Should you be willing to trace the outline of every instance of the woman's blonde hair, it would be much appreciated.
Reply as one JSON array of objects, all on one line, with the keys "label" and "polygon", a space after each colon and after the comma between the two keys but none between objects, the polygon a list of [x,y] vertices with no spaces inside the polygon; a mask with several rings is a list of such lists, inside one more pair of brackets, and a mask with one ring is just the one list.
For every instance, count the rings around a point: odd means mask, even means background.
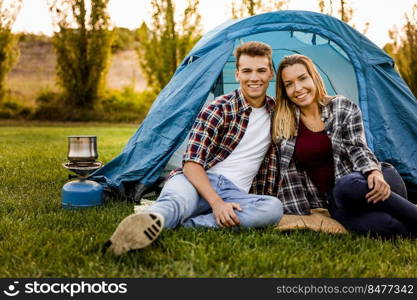
[{"label": "woman's blonde hair", "polygon": [[281,139],[288,139],[296,136],[295,104],[288,98],[282,77],[282,73],[285,68],[296,64],[300,64],[304,65],[308,73],[311,77],[316,88],[316,93],[315,98],[322,107],[327,104],[329,98],[326,92],[323,81],[312,60],[306,56],[298,54],[294,54],[289,56],[284,57],[279,66],[277,71],[276,86],[276,101],[273,128],[273,138],[275,142]]}]

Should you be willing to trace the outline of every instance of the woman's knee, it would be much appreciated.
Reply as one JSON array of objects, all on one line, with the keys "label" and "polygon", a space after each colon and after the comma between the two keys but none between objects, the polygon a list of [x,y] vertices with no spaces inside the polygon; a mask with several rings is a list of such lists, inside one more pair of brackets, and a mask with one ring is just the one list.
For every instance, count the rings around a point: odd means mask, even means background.
[{"label": "woman's knee", "polygon": [[382,162],[381,164],[382,166],[382,170],[385,181],[389,184],[392,191],[404,198],[407,199],[407,190],[404,182],[397,170],[391,165],[387,163]]},{"label": "woman's knee", "polygon": [[346,175],[338,180],[335,185],[333,189],[333,196],[335,203],[337,207],[348,207],[357,205],[359,201],[363,200],[366,194],[369,190],[367,184],[366,178],[360,172],[355,172],[350,174]]}]

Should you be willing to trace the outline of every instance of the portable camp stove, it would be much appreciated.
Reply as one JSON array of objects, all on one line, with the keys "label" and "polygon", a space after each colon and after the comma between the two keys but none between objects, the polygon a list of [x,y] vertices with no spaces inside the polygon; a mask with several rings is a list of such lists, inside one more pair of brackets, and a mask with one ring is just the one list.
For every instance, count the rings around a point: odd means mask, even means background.
[{"label": "portable camp stove", "polygon": [[101,185],[94,181],[88,180],[87,177],[93,172],[101,167],[102,163],[96,160],[98,158],[97,145],[97,136],[68,136],[68,162],[63,163],[63,167],[77,175],[69,175],[69,178],[77,178],[77,180],[70,181],[64,185],[61,191],[62,208],[82,208],[100,205],[103,203],[103,189]]}]

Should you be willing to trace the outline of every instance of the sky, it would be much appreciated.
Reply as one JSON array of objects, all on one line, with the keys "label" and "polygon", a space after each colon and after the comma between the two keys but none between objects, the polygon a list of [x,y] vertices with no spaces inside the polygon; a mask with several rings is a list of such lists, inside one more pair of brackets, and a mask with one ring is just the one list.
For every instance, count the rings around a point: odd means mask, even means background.
[{"label": "sky", "polygon": [[[349,3],[355,10],[353,22],[358,30],[362,32],[366,22],[370,22],[370,26],[366,36],[378,46],[382,47],[389,41],[388,30],[393,28],[394,25],[400,28],[405,23],[404,14],[407,13],[411,14],[413,4],[417,3],[417,0],[350,0]],[[47,0],[23,0],[24,4],[22,9],[19,14],[13,27],[13,32],[26,32],[52,34],[51,18],[47,6]],[[109,13],[113,23],[115,26],[124,27],[132,29],[137,28],[143,20],[149,21],[152,12],[150,4],[151,0],[109,0]],[[230,18],[230,0],[200,0],[200,6],[199,10],[202,17],[202,22],[203,32],[206,32],[226,21]],[[317,0],[290,0],[288,9],[319,11],[318,10]],[[178,12],[182,12],[186,4],[186,0],[175,0]],[[334,4],[339,1],[333,0]]]}]

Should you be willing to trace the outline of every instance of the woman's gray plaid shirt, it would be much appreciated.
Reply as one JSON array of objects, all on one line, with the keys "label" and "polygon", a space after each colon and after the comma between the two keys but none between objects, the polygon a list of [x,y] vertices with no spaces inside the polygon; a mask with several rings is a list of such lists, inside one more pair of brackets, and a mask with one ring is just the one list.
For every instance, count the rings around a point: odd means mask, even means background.
[{"label": "woman's gray plaid shirt", "polygon": [[[367,146],[365,138],[362,116],[360,110],[357,105],[346,98],[342,96],[334,96],[327,105],[322,107],[321,116],[322,120],[325,124],[325,130],[332,143],[334,166],[335,181],[348,174],[357,171],[364,174],[372,170],[380,170],[380,164],[375,156]],[[305,171],[297,169],[293,156],[296,138],[282,140],[278,143],[279,153],[279,163],[280,175],[278,185],[278,197],[283,203],[284,209],[284,213],[291,214],[310,214],[310,208],[327,207],[325,195],[319,193],[317,189],[309,178]],[[296,129],[297,131],[300,117],[300,112],[297,108],[296,115],[297,124]]]}]

